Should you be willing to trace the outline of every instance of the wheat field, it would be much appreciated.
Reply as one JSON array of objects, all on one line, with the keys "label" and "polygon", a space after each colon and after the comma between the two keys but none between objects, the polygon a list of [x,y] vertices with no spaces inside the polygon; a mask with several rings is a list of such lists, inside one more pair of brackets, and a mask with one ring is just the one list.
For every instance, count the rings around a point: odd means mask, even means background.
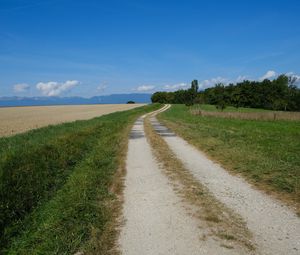
[{"label": "wheat field", "polygon": [[27,131],[33,129],[55,124],[58,124],[66,122],[71,122],[77,120],[84,120],[89,119],[114,112],[127,110],[135,108],[144,105],[142,104],[107,104],[103,105],[78,105],[56,106],[40,106],[18,107],[6,107],[0,108],[0,137],[4,136],[8,136]]}]

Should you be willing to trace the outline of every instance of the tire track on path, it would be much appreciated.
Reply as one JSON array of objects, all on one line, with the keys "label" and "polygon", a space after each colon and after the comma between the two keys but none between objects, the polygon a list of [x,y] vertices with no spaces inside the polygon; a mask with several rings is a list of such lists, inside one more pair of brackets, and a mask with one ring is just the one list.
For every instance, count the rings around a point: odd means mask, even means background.
[{"label": "tire track on path", "polygon": [[[129,142],[126,168],[127,172],[125,182],[123,216],[124,220],[119,239],[119,248],[122,254],[128,255],[169,254],[186,254],[190,255],[203,254],[243,254],[243,253],[220,246],[220,242],[211,238],[204,240],[200,240],[205,230],[199,228],[197,219],[188,214],[183,201],[174,191],[167,177],[163,174],[162,170],[153,155],[150,147],[144,133],[144,121],[145,115],[136,121],[131,132]],[[166,105],[162,110],[167,109]]]},{"label": "tire track on path", "polygon": [[296,255],[300,254],[300,218],[286,206],[275,200],[263,193],[255,189],[243,179],[230,174],[221,167],[210,160],[201,152],[158,122],[155,117],[151,117],[151,123],[155,131],[162,137],[176,156],[200,183],[204,184],[217,199],[243,217],[254,236],[254,240],[258,246],[258,250],[263,254],[281,255],[283,254]]}]

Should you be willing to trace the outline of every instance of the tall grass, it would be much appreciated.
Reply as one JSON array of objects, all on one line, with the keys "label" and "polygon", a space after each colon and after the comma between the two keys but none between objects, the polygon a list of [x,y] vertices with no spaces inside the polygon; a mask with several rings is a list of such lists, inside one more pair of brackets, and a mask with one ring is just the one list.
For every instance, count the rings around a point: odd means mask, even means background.
[{"label": "tall grass", "polygon": [[[198,106],[200,107],[195,106],[190,109],[190,112],[194,115],[210,117],[219,117],[236,119],[255,120],[267,120],[272,121],[279,120],[300,121],[300,112],[293,112],[273,111],[269,111],[265,110],[259,111],[257,108],[256,111],[246,111],[247,108],[237,109],[233,110],[227,109],[226,111],[214,110],[206,105],[205,107],[203,106]],[[203,110],[203,108],[206,108],[209,110]],[[233,109],[233,107],[230,108]]]},{"label": "tall grass", "polygon": [[278,195],[278,197],[290,202],[299,209],[300,201],[300,122],[296,121],[272,121],[250,120],[233,119],[213,117],[198,116],[191,114],[188,107],[181,105],[173,105],[170,109],[157,117],[177,133],[199,148],[212,158],[220,163],[226,168],[234,172],[240,173],[246,177],[257,186]]},{"label": "tall grass", "polygon": [[222,111],[216,108],[216,105],[204,104],[194,104],[196,105],[192,106],[192,109],[197,110],[207,111],[214,112],[239,112],[244,113],[267,112],[273,112],[270,110],[263,109],[257,108],[253,108],[239,107],[237,108],[232,106],[228,106]]},{"label": "tall grass", "polygon": [[159,108],[157,104],[123,112],[115,113],[86,121],[81,121],[43,128],[7,138],[0,138],[0,196],[1,252],[11,254],[69,254],[88,247],[98,246],[92,240],[95,233],[99,236],[105,230],[106,226],[112,219],[109,203],[113,201],[114,195],[109,190],[118,165],[118,156],[125,147],[128,129],[138,115]]}]

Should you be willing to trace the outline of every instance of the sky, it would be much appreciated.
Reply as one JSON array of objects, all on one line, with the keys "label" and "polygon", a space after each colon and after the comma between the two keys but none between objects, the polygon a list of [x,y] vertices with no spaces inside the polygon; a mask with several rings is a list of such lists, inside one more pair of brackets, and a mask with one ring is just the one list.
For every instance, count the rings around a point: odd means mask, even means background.
[{"label": "sky", "polygon": [[258,80],[265,78],[273,79],[280,74],[286,73],[296,75],[300,79],[300,1],[296,0],[243,0],[211,1],[191,0],[122,0],[0,0],[0,96],[78,96],[87,97],[118,93],[152,93],[159,90],[171,91],[180,88],[186,88],[194,78],[199,80],[201,90],[218,82],[228,83],[248,79]]}]

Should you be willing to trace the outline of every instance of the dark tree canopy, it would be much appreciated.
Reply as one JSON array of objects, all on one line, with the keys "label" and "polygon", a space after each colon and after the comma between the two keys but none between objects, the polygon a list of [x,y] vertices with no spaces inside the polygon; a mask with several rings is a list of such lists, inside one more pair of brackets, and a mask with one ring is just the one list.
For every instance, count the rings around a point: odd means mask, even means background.
[{"label": "dark tree canopy", "polygon": [[155,92],[152,97],[152,102],[167,103],[182,104],[191,105],[195,103],[204,103],[216,105],[218,108],[223,109],[227,106],[261,108],[266,109],[277,110],[300,111],[300,90],[296,85],[296,80],[285,75],[280,75],[277,79],[271,80],[266,79],[262,81],[251,81],[247,80],[234,84],[225,85],[220,83],[211,88],[208,88],[203,91],[198,92],[199,88],[198,81],[194,79],[191,84],[191,88],[186,90],[180,90],[173,92]]},{"label": "dark tree canopy", "polygon": [[192,83],[191,88],[186,90],[178,90],[174,92],[156,92],[152,95],[151,99],[154,104],[156,102],[161,103],[173,103],[180,104],[193,105],[196,99],[198,91],[198,83],[195,79]]},{"label": "dark tree canopy", "polygon": [[197,93],[199,88],[198,84],[198,80],[193,80],[191,84],[191,89]]}]

